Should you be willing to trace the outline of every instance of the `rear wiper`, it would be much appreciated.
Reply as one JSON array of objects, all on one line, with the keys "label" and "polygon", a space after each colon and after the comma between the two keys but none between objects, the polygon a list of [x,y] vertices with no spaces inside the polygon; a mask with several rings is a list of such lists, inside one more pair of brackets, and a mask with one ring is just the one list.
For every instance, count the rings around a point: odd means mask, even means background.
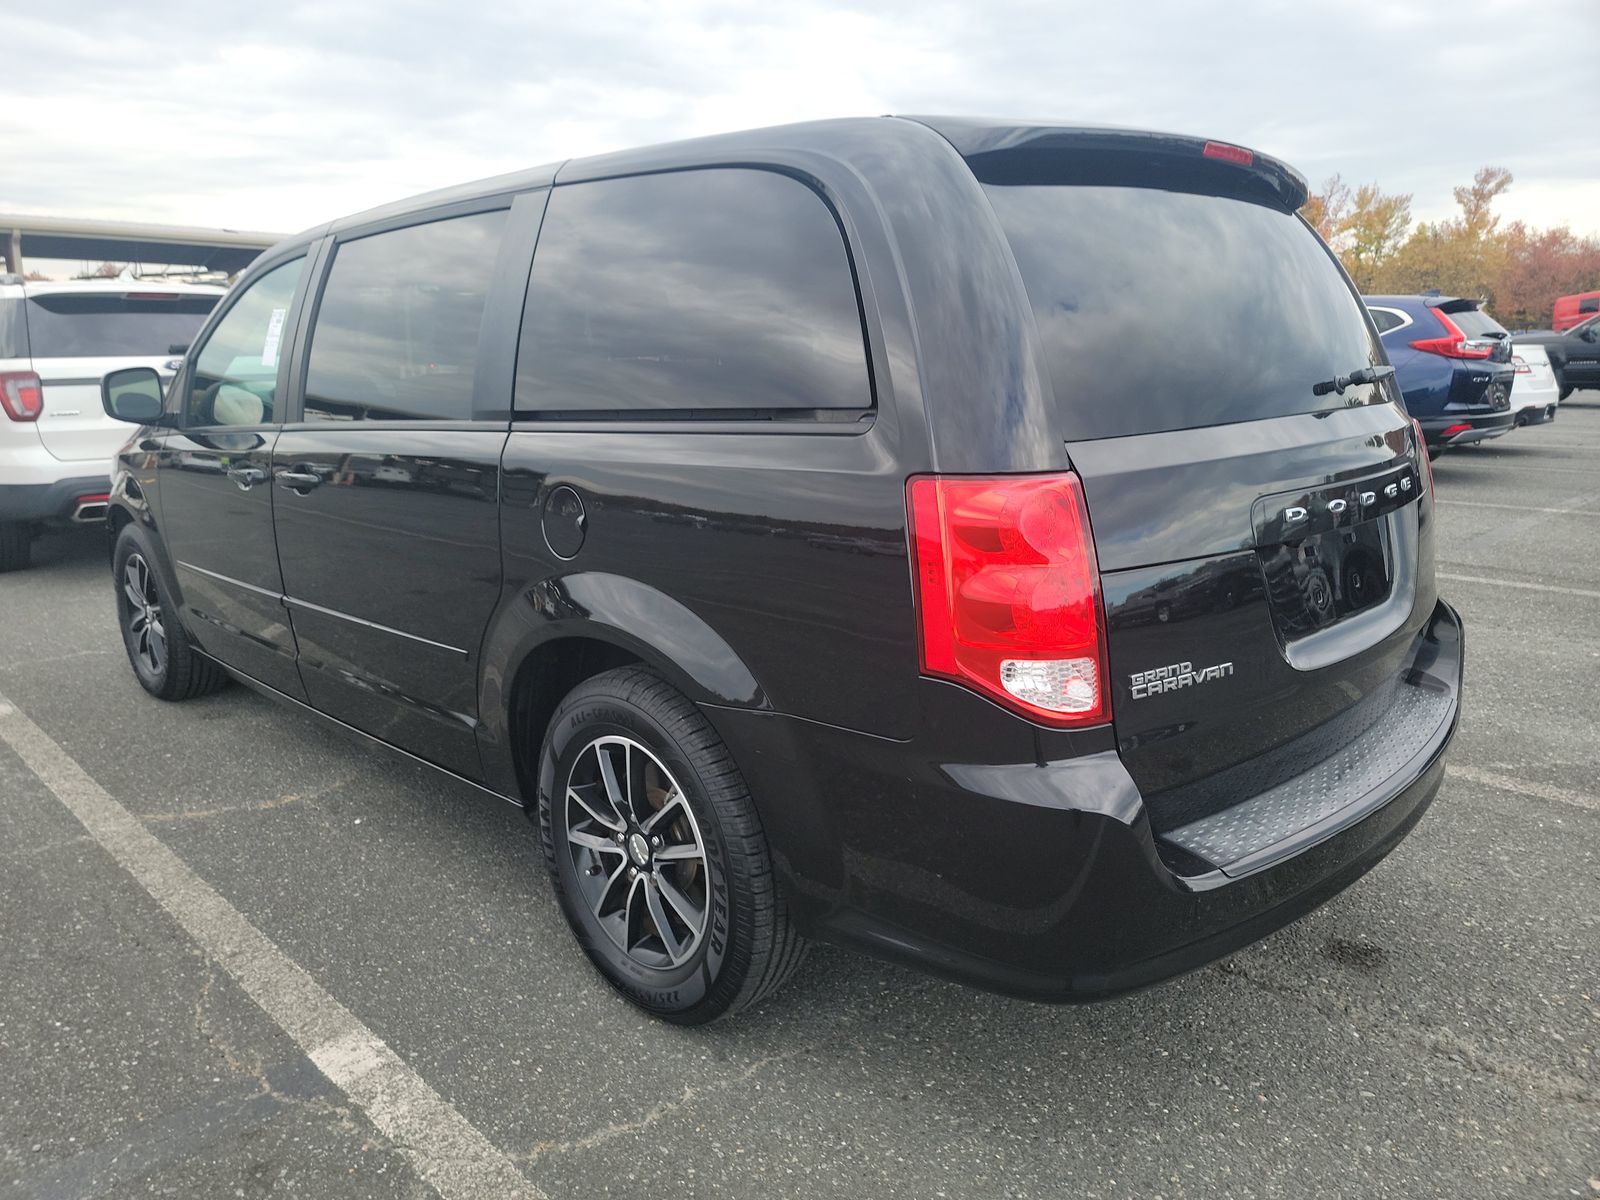
[{"label": "rear wiper", "polygon": [[1393,377],[1396,370],[1391,364],[1358,368],[1346,376],[1336,376],[1333,380],[1315,383],[1312,390],[1314,395],[1321,396],[1333,392],[1342,395],[1346,388],[1359,385],[1374,384]]}]

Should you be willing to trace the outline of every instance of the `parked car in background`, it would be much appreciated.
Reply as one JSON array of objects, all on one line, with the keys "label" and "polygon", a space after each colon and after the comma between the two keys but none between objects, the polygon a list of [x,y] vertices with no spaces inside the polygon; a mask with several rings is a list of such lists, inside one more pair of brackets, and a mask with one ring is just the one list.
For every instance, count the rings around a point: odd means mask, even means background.
[{"label": "parked car in background", "polygon": [[225,289],[218,286],[115,280],[28,283],[16,276],[0,277],[0,506],[0,572],[27,567],[34,537],[52,525],[101,522],[106,517],[112,457],[127,435],[127,427],[107,416],[101,407],[100,377],[120,366],[149,365],[169,379],[178,356],[184,352]]},{"label": "parked car in background", "polygon": [[1513,335],[1514,348],[1538,345],[1544,348],[1559,388],[1559,396],[1564,399],[1574,390],[1582,388],[1600,388],[1600,317],[1594,317],[1564,332],[1546,331],[1532,331]]},{"label": "parked car in background", "polygon": [[1477,300],[1439,296],[1371,296],[1363,297],[1392,364],[1408,410],[1420,423],[1430,451],[1475,443],[1505,434],[1515,426],[1510,401],[1515,375],[1508,332],[1479,308]]},{"label": "parked car in background", "polygon": [[1600,314],[1600,291],[1592,291],[1560,297],[1554,303],[1552,326],[1554,332],[1564,332]]},{"label": "parked car in background", "polygon": [[1510,404],[1516,426],[1539,424],[1555,418],[1561,397],[1559,385],[1551,368],[1545,347],[1537,343],[1520,344],[1513,342],[1512,361],[1516,376]]},{"label": "parked car in background", "polygon": [[324,225],[266,252],[202,331],[166,396],[148,368],[109,375],[103,403],[143,429],[119,457],[111,518],[114,604],[133,673],[153,696],[181,701],[235,678],[464,778],[529,810],[562,911],[598,972],[639,1007],[678,1023],[701,1023],[760,999],[790,975],[811,937],[846,942],[956,978],[1041,1000],[1095,1000],[1195,968],[1297,918],[1350,884],[1404,838],[1437,792],[1459,709],[1462,626],[1436,589],[1432,474],[1370,323],[1338,262],[1298,215],[1307,186],[1288,166],[1240,147],[1174,135],[975,119],[821,121],[577,160],[432,194]]}]

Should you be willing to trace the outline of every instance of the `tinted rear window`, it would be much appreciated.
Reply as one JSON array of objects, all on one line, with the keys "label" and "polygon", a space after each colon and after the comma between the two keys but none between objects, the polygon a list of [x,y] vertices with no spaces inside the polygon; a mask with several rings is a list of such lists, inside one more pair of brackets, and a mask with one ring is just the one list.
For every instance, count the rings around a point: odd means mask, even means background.
[{"label": "tinted rear window", "polygon": [[859,304],[845,243],[833,214],[818,194],[796,179],[759,169],[706,169],[575,184],[554,189],[541,230],[527,297],[517,380],[517,409],[564,413],[723,413],[870,407],[872,398]]},{"label": "tinted rear window", "polygon": [[1480,338],[1489,337],[1502,338],[1508,334],[1502,325],[1480,310],[1471,308],[1448,313],[1449,318],[1462,332],[1468,338]]},{"label": "tinted rear window", "polygon": [[1087,439],[1223,424],[1340,407],[1360,394],[1314,396],[1313,384],[1382,360],[1357,299],[1317,237],[1296,216],[1248,202],[1208,195],[1114,186],[985,186],[1012,247],[1034,310],[1066,437]]},{"label": "tinted rear window", "polygon": [[169,355],[175,346],[187,349],[220,296],[197,294],[173,296],[103,293],[58,293],[27,298],[27,326],[32,355],[36,358],[117,356],[143,357]]}]

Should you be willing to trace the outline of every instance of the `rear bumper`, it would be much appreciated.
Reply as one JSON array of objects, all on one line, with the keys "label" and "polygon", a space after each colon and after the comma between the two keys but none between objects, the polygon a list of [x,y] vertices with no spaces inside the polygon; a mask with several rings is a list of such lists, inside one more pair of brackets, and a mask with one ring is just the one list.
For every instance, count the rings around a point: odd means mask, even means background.
[{"label": "rear bumper", "polygon": [[[1055,736],[1033,739],[1033,749],[1004,745],[999,725],[985,731],[975,708],[923,741],[895,742],[769,714],[710,709],[757,797],[774,855],[801,924],[815,936],[842,941],[968,983],[1043,1001],[1088,1001],[1140,988],[1213,961],[1295,920],[1341,891],[1382,859],[1413,828],[1437,793],[1459,710],[1462,633],[1458,616],[1441,602],[1419,640],[1405,684],[1429,688],[1443,698],[1439,726],[1391,773],[1274,846],[1263,846],[1225,871],[1174,850],[1153,832],[1146,805],[1114,749],[1085,730],[1072,745]],[[971,754],[980,740],[995,752],[982,759]]]},{"label": "rear bumper", "polygon": [[1514,427],[1515,413],[1508,409],[1484,414],[1451,414],[1418,418],[1427,444],[1434,447],[1467,445],[1502,436]]},{"label": "rear bumper", "polygon": [[0,521],[29,521],[70,520],[77,508],[80,497],[91,495],[105,496],[110,491],[110,479],[108,473],[75,477],[42,484],[0,484]]}]

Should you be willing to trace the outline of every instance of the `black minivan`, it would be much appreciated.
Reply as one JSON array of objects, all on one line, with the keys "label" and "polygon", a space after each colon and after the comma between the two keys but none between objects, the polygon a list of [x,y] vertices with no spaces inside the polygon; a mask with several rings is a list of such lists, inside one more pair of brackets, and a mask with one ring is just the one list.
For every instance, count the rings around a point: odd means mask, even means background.
[{"label": "black minivan", "polygon": [[1124,130],[958,119],[870,118],[767,129],[579,160],[437,192],[312,229],[264,254],[218,307],[165,395],[144,369],[106,377],[106,410],[142,426],[120,453],[110,520],[120,623],[138,682],[161,699],[191,698],[234,678],[473,783],[535,816],[557,897],[579,941],[606,979],[644,1009],[678,1023],[701,1023],[761,999],[791,974],[811,938],[845,942],[970,983],[1046,1001],[1100,999],[1196,967],[1285,925],[1360,877],[1408,833],[1438,790],[1460,703],[1462,625],[1435,591],[1432,476],[1368,316],[1337,262],[1297,213],[1306,184],[1281,162],[1230,144]]}]

